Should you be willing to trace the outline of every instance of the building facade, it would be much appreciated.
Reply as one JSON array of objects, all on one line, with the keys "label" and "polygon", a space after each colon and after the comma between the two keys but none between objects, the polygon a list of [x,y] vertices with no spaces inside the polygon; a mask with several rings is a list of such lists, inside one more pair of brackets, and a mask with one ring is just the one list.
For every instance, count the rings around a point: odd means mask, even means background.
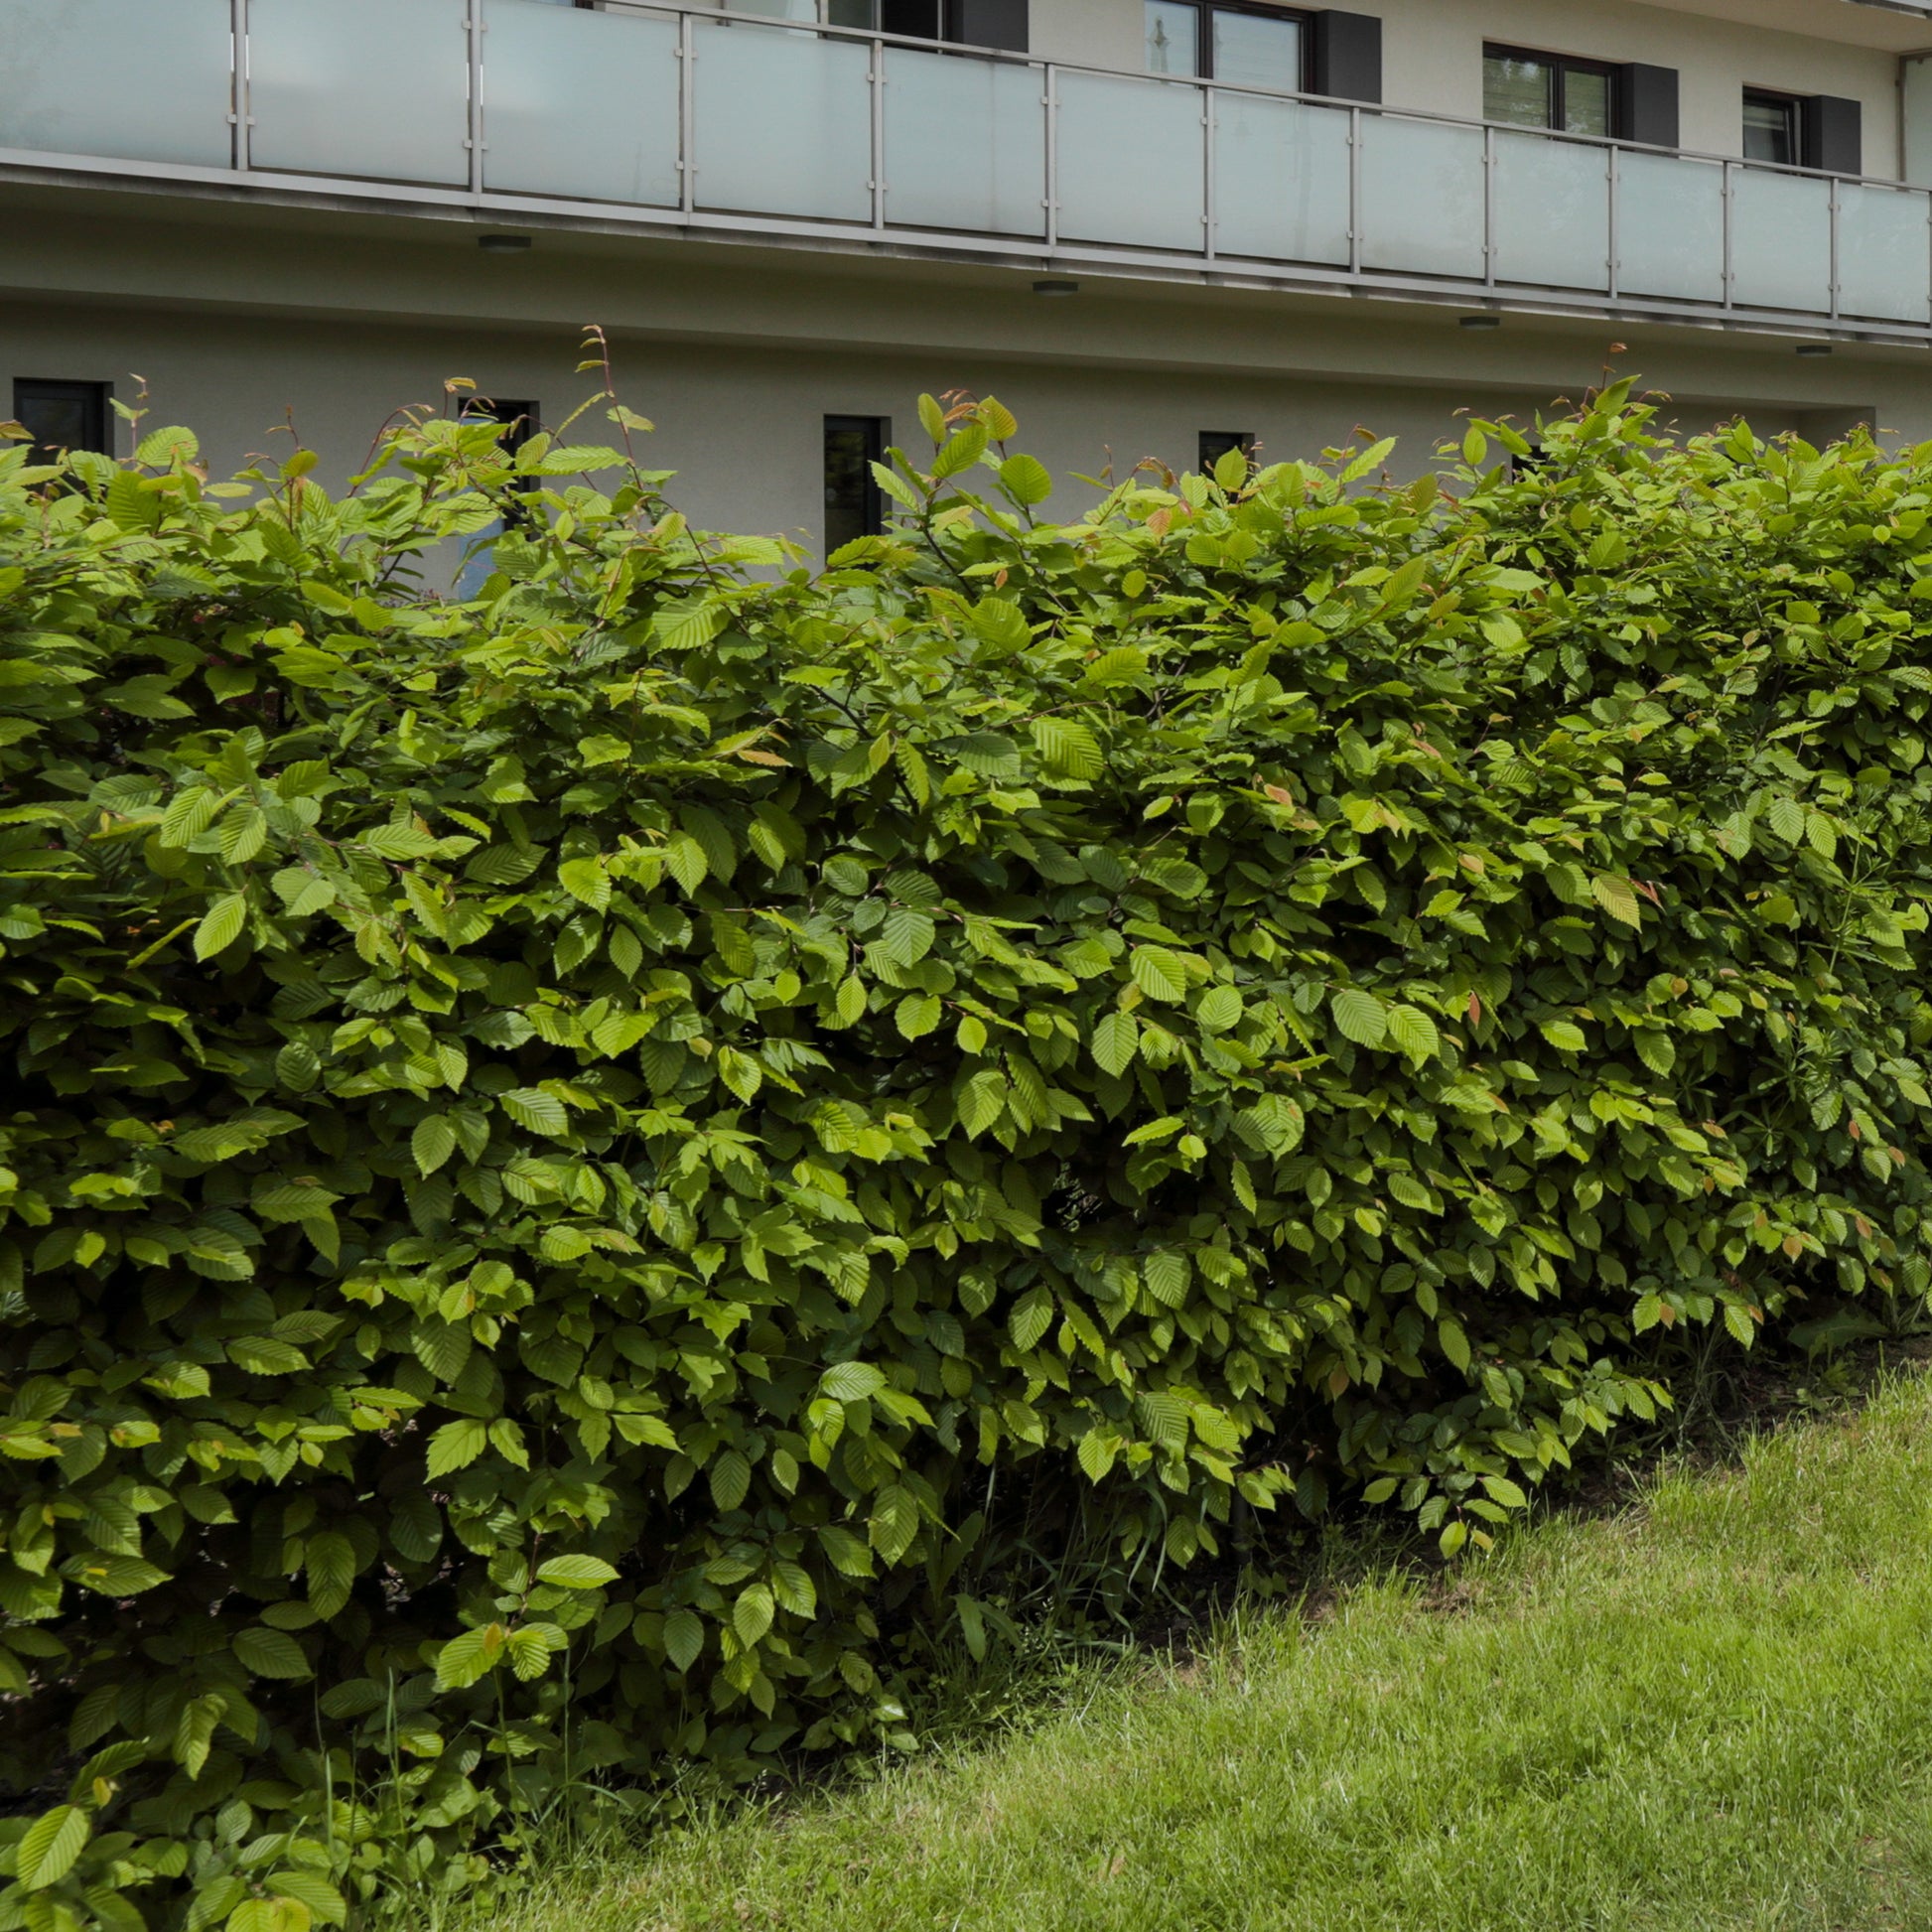
[{"label": "building facade", "polygon": [[689,7],[559,0],[0,0],[0,402],[47,442],[107,447],[126,434],[107,406],[146,387],[151,421],[193,424],[218,469],[311,446],[338,479],[357,468],[393,410],[482,399],[509,425],[560,422],[591,386],[576,370],[584,324],[608,332],[624,399],[658,424],[648,457],[697,523],[788,533],[818,552],[871,517],[865,458],[890,439],[914,440],[918,391],[998,393],[1075,513],[1099,477],[1152,456],[1179,469],[1236,440],[1276,457],[1312,454],[1367,426],[1423,466],[1463,410],[1527,419],[1618,370],[1662,392],[1685,430],[1743,414],[1761,431],[1830,435],[1862,421],[1897,438],[1932,438],[1932,6],[1826,0],[1351,0],[1346,11],[1250,0],[753,0]]}]

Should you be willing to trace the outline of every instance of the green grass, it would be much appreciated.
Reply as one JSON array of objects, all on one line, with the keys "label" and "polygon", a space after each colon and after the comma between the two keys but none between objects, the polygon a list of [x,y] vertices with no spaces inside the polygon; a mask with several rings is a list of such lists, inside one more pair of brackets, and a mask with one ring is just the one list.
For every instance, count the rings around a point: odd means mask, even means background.
[{"label": "green grass", "polygon": [[1659,1478],[1637,1507],[1609,1519],[1544,1522],[1453,1584],[1384,1579],[1346,1590],[1317,1617],[1279,1610],[1248,1616],[1188,1665],[1120,1667],[1027,1732],[914,1760],[885,1777],[558,1870],[477,1923],[492,1932],[645,1932],[778,1927],[790,1932],[1353,1932],[1878,1931],[1932,1927],[1932,1380],[1893,1382],[1858,1413],[1752,1442],[1732,1467]]}]

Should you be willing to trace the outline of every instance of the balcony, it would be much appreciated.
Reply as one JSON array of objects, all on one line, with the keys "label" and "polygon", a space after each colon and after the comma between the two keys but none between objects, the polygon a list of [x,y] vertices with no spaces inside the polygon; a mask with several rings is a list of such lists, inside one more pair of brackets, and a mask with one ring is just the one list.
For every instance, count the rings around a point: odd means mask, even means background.
[{"label": "balcony", "polygon": [[1932,195],[1918,189],[1183,79],[1112,72],[764,17],[663,8],[580,12],[531,0],[0,0],[0,171],[129,177],[234,193],[464,209],[530,222],[590,217],[602,224],[1144,274],[1648,317],[1913,343],[1932,342]]}]

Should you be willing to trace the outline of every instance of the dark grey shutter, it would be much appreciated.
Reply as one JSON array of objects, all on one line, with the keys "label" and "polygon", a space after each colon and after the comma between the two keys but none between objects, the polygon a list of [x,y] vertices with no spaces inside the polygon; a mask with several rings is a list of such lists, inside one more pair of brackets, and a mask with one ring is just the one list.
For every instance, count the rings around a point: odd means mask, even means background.
[{"label": "dark grey shutter", "polygon": [[1679,77],[1677,69],[1641,64],[1627,64],[1617,70],[1618,108],[1616,133],[1620,139],[1665,148],[1680,146]]},{"label": "dark grey shutter", "polygon": [[1316,94],[1359,101],[1378,102],[1382,99],[1382,24],[1380,18],[1332,10],[1317,12],[1311,17],[1312,39],[1311,84]]},{"label": "dark grey shutter", "polygon": [[1800,105],[1802,165],[1846,176],[1863,174],[1862,104],[1854,99],[1819,95],[1805,98]]},{"label": "dark grey shutter", "polygon": [[946,0],[946,38],[957,43],[1025,53],[1029,44],[1029,0]]}]

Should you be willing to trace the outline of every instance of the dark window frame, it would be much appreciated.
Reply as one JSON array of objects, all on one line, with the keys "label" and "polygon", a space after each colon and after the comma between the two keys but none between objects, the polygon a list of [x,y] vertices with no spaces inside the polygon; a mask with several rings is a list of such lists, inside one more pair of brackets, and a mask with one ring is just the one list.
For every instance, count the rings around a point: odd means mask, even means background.
[{"label": "dark window frame", "polygon": [[1740,130],[1747,127],[1741,116],[1752,105],[1769,106],[1778,110],[1784,119],[1787,156],[1782,162],[1759,162],[1759,165],[1798,167],[1809,166],[1804,118],[1805,97],[1780,89],[1747,85],[1742,88],[1740,98]]},{"label": "dark window frame", "polygon": [[[27,425],[23,403],[31,403],[38,391],[42,399],[69,403],[78,401],[88,414],[87,435],[65,448],[113,457],[112,383],[73,378],[20,377],[13,381],[12,404],[13,419]],[[35,462],[57,462],[63,451],[35,439],[33,455]]]},{"label": "dark window frame", "polygon": [[1197,66],[1193,77],[1214,80],[1211,15],[1219,11],[1295,23],[1302,29],[1301,54],[1302,70],[1295,93],[1313,93],[1315,19],[1317,10],[1268,5],[1265,0],[1173,0],[1174,4],[1189,5],[1197,16],[1195,40]]},{"label": "dark window frame", "polygon": [[[1552,69],[1555,76],[1551,110],[1554,117],[1545,130],[1562,134],[1572,132],[1564,125],[1567,118],[1566,84],[1568,72],[1575,71],[1601,76],[1606,80],[1610,131],[1608,138],[1623,139],[1626,116],[1625,83],[1620,64],[1512,45],[1484,41],[1481,53],[1485,64],[1492,59],[1527,61]],[[1520,123],[1496,123],[1497,125],[1524,126]]]},{"label": "dark window frame", "polygon": [[[891,442],[891,419],[887,417],[827,412],[822,419],[822,471],[825,495],[823,529],[824,553],[828,558],[848,542],[885,532],[885,498],[869,465],[884,461],[884,452]],[[832,443],[835,434],[848,434],[856,429],[864,439],[857,512],[858,529],[832,540],[833,488]]]}]

